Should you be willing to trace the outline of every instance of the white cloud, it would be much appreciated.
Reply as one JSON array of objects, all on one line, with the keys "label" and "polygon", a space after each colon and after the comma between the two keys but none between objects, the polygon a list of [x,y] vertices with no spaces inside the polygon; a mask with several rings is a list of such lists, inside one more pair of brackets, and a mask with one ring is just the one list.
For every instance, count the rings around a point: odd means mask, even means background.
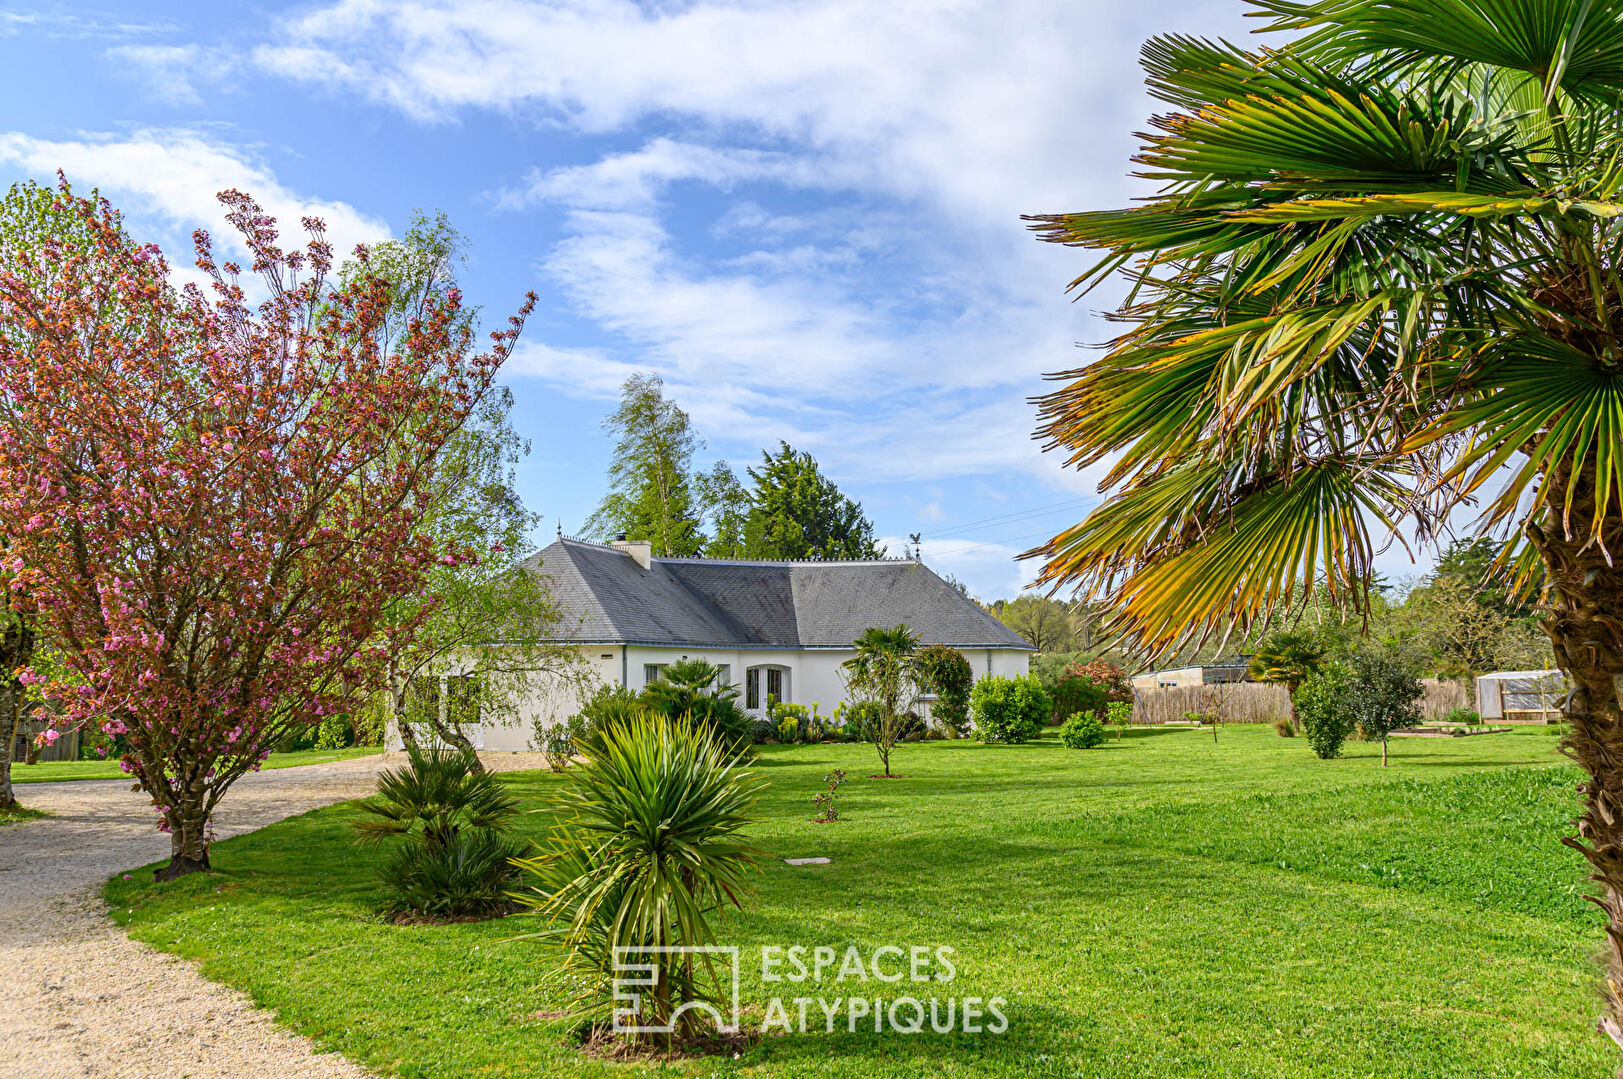
[{"label": "white cloud", "polygon": [[73,13],[58,9],[47,11],[11,9],[0,12],[0,37],[32,33],[47,37],[76,39],[91,38],[120,38],[174,30],[174,24],[166,22],[144,22],[116,18],[105,13],[89,12]]},{"label": "white cloud", "polygon": [[[289,249],[304,240],[299,224],[304,215],[322,218],[336,255],[345,258],[358,242],[374,242],[389,237],[388,225],[346,203],[300,196],[279,182],[267,164],[244,151],[191,129],[148,129],[125,134],[88,134],[71,141],[42,140],[16,131],[0,133],[0,162],[47,181],[60,169],[79,190],[98,187],[130,215],[166,230],[177,241],[196,227],[205,227],[230,252],[242,251],[215,196],[221,189],[236,188],[253,195],[279,223],[282,245]],[[190,266],[190,243],[165,243],[171,266]]]},{"label": "white cloud", "polygon": [[782,5],[707,2],[649,8],[627,0],[406,0],[340,0],[281,22],[279,39],[254,51],[257,64],[286,77],[352,91],[421,119],[441,120],[469,107],[518,112],[592,132],[618,131],[648,116],[697,118],[835,156],[867,185],[911,199],[923,197],[975,215],[977,225],[1018,230],[1017,213],[1072,206],[1101,173],[1088,167],[1103,152],[1124,163],[1130,128],[1113,120],[1140,119],[1136,84],[1124,86],[1107,60],[1134,53],[1142,35],[1131,8],[1104,10],[1047,0],[904,0],[889,4],[841,0]]},{"label": "white cloud", "polygon": [[770,180],[795,186],[831,186],[834,180],[829,169],[818,163],[785,153],[743,149],[720,149],[658,137],[634,152],[609,155],[592,164],[547,170],[531,169],[521,190],[504,192],[497,203],[509,210],[546,202],[559,203],[580,209],[652,210],[660,191],[671,182],[696,181],[725,190],[742,181]]},{"label": "white cloud", "polygon": [[130,80],[145,95],[166,104],[178,106],[200,104],[203,98],[194,82],[200,80],[218,82],[231,73],[237,64],[234,55],[223,49],[201,47],[197,45],[147,45],[116,45],[106,50],[104,58],[114,71]]},{"label": "white cloud", "polygon": [[[575,312],[605,329],[610,343],[591,352],[537,350],[523,367],[570,393],[599,397],[632,369],[659,368],[678,399],[711,436],[764,445],[783,437],[837,468],[879,480],[1027,472],[1066,490],[1091,491],[1092,479],[1063,469],[1029,440],[1040,373],[1076,364],[1072,341],[1108,335],[1060,292],[1080,266],[1076,253],[1033,241],[1019,214],[1121,203],[1131,192],[1127,160],[1147,108],[1131,58],[1148,32],[1142,10],[1048,0],[814,0],[786,5],[724,0],[652,5],[619,0],[332,0],[283,19],[252,58],[266,72],[374,101],[430,124],[480,109],[587,136],[628,135],[644,142],[583,165],[535,170],[497,201],[508,208],[553,208],[566,235],[541,261]],[[676,185],[700,184],[731,194],[733,203],[699,224],[725,253],[698,250]],[[1228,5],[1192,0],[1176,30],[1233,31],[1242,22]]]}]

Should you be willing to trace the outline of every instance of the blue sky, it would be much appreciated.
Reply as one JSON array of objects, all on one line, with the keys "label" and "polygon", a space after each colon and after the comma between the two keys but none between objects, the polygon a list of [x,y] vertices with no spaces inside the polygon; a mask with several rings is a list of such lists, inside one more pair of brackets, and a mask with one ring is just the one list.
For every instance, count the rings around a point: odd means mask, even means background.
[{"label": "blue sky", "polygon": [[530,288],[542,297],[506,377],[517,398],[516,424],[534,446],[521,478],[525,499],[546,517],[543,532],[578,529],[601,494],[609,443],[599,426],[624,376],[656,369],[708,443],[702,459],[747,464],[780,438],[813,453],[898,550],[907,532],[924,532],[924,558],[988,598],[1012,595],[1036,570],[1011,557],[1073,520],[1096,499],[1092,477],[1070,472],[1029,438],[1042,374],[1085,361],[1077,346],[1109,334],[1095,312],[1110,296],[1071,303],[1063,291],[1086,257],[1030,239],[1019,214],[1118,205],[1135,194],[1127,162],[1150,109],[1136,63],[1141,40],[1160,31],[1238,37],[1249,32],[1237,0],[1119,3],[1036,0],[809,0],[803,3],[475,0],[401,3],[22,5],[0,4],[0,176],[50,178],[58,168],[124,207],[135,230],[183,262],[191,229],[220,223],[213,192],[232,185],[252,192],[286,223],[315,212],[340,250],[403,231],[414,208],[443,209],[473,243],[464,288],[492,316],[506,315]]}]

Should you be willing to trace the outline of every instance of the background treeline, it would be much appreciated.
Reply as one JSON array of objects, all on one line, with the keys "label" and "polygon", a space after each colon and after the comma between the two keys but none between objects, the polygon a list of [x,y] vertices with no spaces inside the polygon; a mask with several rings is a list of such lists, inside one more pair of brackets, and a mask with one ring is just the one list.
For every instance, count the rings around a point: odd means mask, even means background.
[{"label": "background treeline", "polygon": [[763,451],[758,466],[745,468],[743,480],[724,459],[705,471],[695,470],[693,459],[705,442],[694,432],[688,414],[665,396],[662,378],[652,373],[634,375],[624,383],[620,405],[603,422],[615,441],[608,473],[609,489],[582,531],[586,537],[605,541],[622,532],[629,538],[649,540],[655,555],[753,559],[847,559],[880,557],[885,551],[876,545],[873,527],[859,503],[841,493],[812,456],[781,442],[775,451]]},{"label": "background treeline", "polygon": [[[1342,658],[1372,645],[1399,656],[1421,676],[1467,683],[1476,675],[1494,670],[1545,669],[1555,664],[1547,638],[1538,625],[1534,598],[1516,594],[1494,564],[1498,546],[1487,539],[1459,540],[1449,546],[1430,573],[1407,585],[1393,585],[1379,579],[1372,584],[1368,619],[1347,615],[1317,600],[1301,603],[1275,617],[1271,629],[1285,628],[1309,636],[1328,659]],[[987,603],[987,609],[1039,650],[1032,671],[1051,685],[1077,659],[1103,658],[1137,671],[1152,665],[1137,657],[1112,649],[1102,628],[1107,612],[1083,604],[1033,596]],[[1240,653],[1256,653],[1265,634],[1259,633],[1187,648],[1157,660],[1152,666],[1162,669],[1211,662]]]}]

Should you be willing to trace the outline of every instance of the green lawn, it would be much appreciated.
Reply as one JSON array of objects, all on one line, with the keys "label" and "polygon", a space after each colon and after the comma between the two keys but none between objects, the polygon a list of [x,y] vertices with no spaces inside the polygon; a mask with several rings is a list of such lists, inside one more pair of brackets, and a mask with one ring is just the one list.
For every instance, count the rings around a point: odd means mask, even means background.
[{"label": "green lawn", "polygon": [[[14,763],[12,769],[13,784],[23,783],[113,779],[124,778],[116,760],[92,760],[42,762],[32,765]],[[363,746],[339,749],[303,750],[272,754],[262,765],[262,769],[287,768],[365,756],[381,752],[381,746]]]},{"label": "green lawn", "polygon": [[[1477,738],[1395,740],[1392,768],[1380,769],[1378,746],[1351,743],[1346,759],[1328,762],[1264,727],[1225,727],[1215,747],[1208,731],[1139,732],[1094,751],[1067,751],[1051,737],[1022,748],[951,742],[901,746],[895,760],[907,780],[852,780],[839,825],[811,825],[811,796],[832,766],[862,778],[875,769],[869,746],[774,747],[764,750],[758,772],[771,783],[754,838],[776,857],[831,856],[828,867],[764,866],[750,911],[725,923],[721,941],[743,946],[745,1003],[796,993],[761,981],[759,945],[952,946],[958,979],[933,993],[1007,998],[1008,1032],[998,1035],[825,1034],[814,1004],[815,1033],[770,1038],[745,1056],[642,1068],[583,1059],[556,1027],[529,1017],[561,1000],[537,987],[551,968],[547,951],[508,939],[524,922],[398,928],[380,920],[370,856],[351,843],[349,806],[332,807],[215,846],[215,874],[156,887],[144,875],[110,881],[106,894],[133,937],[201,962],[206,975],[243,989],[294,1028],[382,1073],[411,1077],[632,1075],[1129,1077],[1610,1076],[1616,1055],[1592,1032],[1597,918],[1577,895],[1583,867],[1555,841],[1574,808],[1576,773],[1559,764],[1546,728]],[[508,781],[531,806],[544,807],[552,776],[519,772]],[[801,993],[895,997],[897,987],[847,982]],[[520,818],[537,835],[549,821],[541,812]]]}]

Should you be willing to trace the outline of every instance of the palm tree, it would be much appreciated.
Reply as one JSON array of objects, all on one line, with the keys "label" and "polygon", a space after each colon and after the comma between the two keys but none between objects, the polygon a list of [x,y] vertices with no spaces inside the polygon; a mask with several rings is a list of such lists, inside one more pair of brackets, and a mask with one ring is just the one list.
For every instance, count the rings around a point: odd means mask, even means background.
[{"label": "palm tree", "polygon": [[1609,926],[1606,1030],[1623,1045],[1623,723],[1615,680],[1623,667],[1623,429],[1623,0],[1253,0],[1271,30],[1289,32],[1264,51],[1176,36],[1153,39],[1142,52],[1151,90],[1171,111],[1157,118],[1137,161],[1159,192],[1129,209],[1041,216],[1033,224],[1045,240],[1093,249],[1099,259],[1072,284],[1085,290],[1121,270],[1129,288],[1115,317],[1126,329],[1098,361],[1055,377],[1066,384],[1041,399],[1041,434],[1080,468],[1109,458],[1108,498],[1092,515],[1033,552],[1047,559],[1041,583],[1069,586],[1115,609],[1113,628],[1153,651],[1255,624],[1315,591],[1354,610],[1367,609],[1372,544],[1390,531],[1427,540],[1480,493],[1477,530],[1501,540],[1500,559],[1528,582],[1544,569],[1543,624],[1571,681],[1566,748],[1592,776],[1575,845],[1592,864]]},{"label": "palm tree", "polygon": [[854,703],[873,712],[868,732],[881,760],[884,777],[891,778],[890,754],[907,727],[908,711],[917,699],[920,678],[914,664],[920,638],[903,623],[892,628],[870,627],[854,641],[855,654],[842,664],[846,671],[847,695]]},{"label": "palm tree", "polygon": [[1290,719],[1293,729],[1296,725],[1295,693],[1303,681],[1321,668],[1324,663],[1323,653],[1310,634],[1279,632],[1270,635],[1260,643],[1249,664],[1249,676],[1258,681],[1283,684],[1290,699]]}]

